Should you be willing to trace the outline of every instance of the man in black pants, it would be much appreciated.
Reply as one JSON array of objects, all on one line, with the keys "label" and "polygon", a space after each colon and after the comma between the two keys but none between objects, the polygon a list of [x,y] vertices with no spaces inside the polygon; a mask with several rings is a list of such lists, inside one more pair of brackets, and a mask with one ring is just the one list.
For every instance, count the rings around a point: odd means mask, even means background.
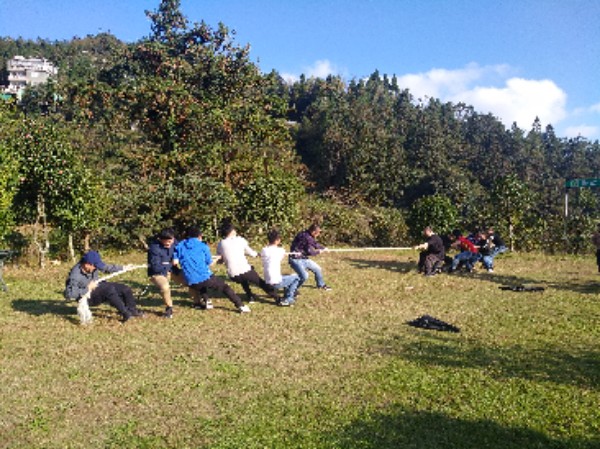
[{"label": "man in black pants", "polygon": [[423,272],[427,276],[432,276],[437,274],[437,270],[441,267],[444,261],[445,253],[444,245],[442,240],[439,236],[435,234],[430,226],[426,226],[422,232],[426,239],[426,242],[420,245],[414,247],[414,249],[419,249],[423,250],[420,254],[418,266],[419,272]]},{"label": "man in black pants", "polygon": [[213,263],[210,249],[206,243],[202,241],[202,234],[198,227],[190,227],[187,231],[187,238],[181,242],[176,246],[173,258],[173,265],[178,266],[182,269],[186,282],[191,288],[199,292],[203,299],[204,304],[199,304],[200,308],[210,309],[207,294],[207,289],[216,290],[223,293],[236,307],[240,313],[246,313],[250,312],[250,308],[242,303],[241,299],[237,296],[231,287],[222,280],[213,274],[210,267]]},{"label": "man in black pants", "polygon": [[88,291],[92,291],[88,302],[89,306],[95,306],[105,302],[109,303],[119,311],[122,316],[122,321],[125,322],[132,317],[142,316],[142,312],[137,309],[135,299],[132,291],[130,287],[124,284],[113,282],[98,282],[99,277],[98,272],[112,273],[122,271],[125,267],[118,265],[110,265],[103,263],[98,252],[94,251],[88,251],[82,258],[71,270],[66,282],[66,287],[64,291],[64,297],[69,300],[75,300],[79,301]]},{"label": "man in black pants", "polygon": [[593,233],[592,237],[592,241],[596,248],[596,260],[598,268],[598,272],[600,273],[600,222],[597,226],[597,230]]},{"label": "man in black pants", "polygon": [[259,287],[277,303],[279,302],[279,298],[275,289],[264,281],[249,263],[246,256],[257,257],[257,252],[250,247],[246,239],[238,235],[234,226],[230,222],[222,226],[221,233],[223,238],[219,243],[217,247],[217,255],[221,257],[221,262],[225,264],[227,268],[227,272],[231,280],[241,284],[244,291],[249,302],[253,302],[257,299],[250,287],[250,283]]}]

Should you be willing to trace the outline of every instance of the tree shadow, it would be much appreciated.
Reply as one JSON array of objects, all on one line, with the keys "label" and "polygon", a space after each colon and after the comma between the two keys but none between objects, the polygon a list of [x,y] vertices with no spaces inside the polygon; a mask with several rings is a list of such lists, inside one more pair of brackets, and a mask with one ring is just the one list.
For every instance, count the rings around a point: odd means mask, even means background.
[{"label": "tree shadow", "polygon": [[512,275],[494,273],[478,272],[476,273],[454,273],[450,276],[458,276],[471,277],[480,280],[497,284],[500,286],[516,286],[520,285],[531,286],[542,286],[547,288],[551,288],[555,290],[569,291],[581,294],[596,294],[600,293],[600,282],[593,281],[585,282],[578,282],[574,280],[564,281],[541,279],[536,279]]},{"label": "tree shadow", "polygon": [[342,429],[340,433],[332,436],[339,443],[335,446],[345,449],[392,449],[402,448],[425,449],[455,448],[466,449],[577,449],[597,449],[600,443],[599,439],[553,439],[540,432],[525,428],[503,426],[490,420],[469,420],[450,417],[436,412],[407,410],[399,405],[393,405],[384,410],[358,419]]},{"label": "tree shadow", "polygon": [[[474,279],[497,284],[500,286],[540,286],[557,290],[568,291],[583,294],[600,294],[600,281],[594,281],[578,282],[574,280],[564,281],[560,281],[544,279],[537,279],[530,277],[512,275],[508,274],[490,273],[483,271],[477,271],[470,273],[463,271],[457,271],[451,274],[443,273],[439,275]],[[363,269],[381,269],[390,271],[396,273],[407,273],[417,270],[417,262],[389,261],[362,259],[352,258],[348,260],[354,268]]]},{"label": "tree shadow", "polygon": [[392,260],[394,261],[389,261],[362,259],[357,259],[353,258],[348,260],[354,268],[363,269],[382,269],[397,273],[408,273],[412,271],[417,271],[417,262],[407,262]]},{"label": "tree shadow", "polygon": [[498,378],[519,378],[595,388],[600,385],[600,350],[579,350],[575,351],[549,350],[545,348],[525,348],[520,346],[500,347],[486,347],[474,341],[439,335],[424,335],[418,341],[406,342],[406,336],[396,336],[389,340],[379,342],[371,349],[378,353],[402,358],[415,362],[438,366],[464,368],[485,369],[490,376]]},{"label": "tree shadow", "polygon": [[61,316],[65,319],[73,323],[79,323],[79,320],[77,316],[77,310],[76,302],[70,302],[63,299],[56,300],[40,299],[23,299],[21,298],[13,300],[11,304],[13,309],[17,311],[27,313],[34,316],[41,316],[49,314]]}]

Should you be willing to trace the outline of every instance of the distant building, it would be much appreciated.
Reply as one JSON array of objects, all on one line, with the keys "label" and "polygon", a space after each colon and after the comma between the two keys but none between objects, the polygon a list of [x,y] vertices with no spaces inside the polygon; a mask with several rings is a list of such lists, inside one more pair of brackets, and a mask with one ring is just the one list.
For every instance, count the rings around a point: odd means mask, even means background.
[{"label": "distant building", "polygon": [[7,62],[8,79],[9,84],[3,91],[8,94],[15,95],[19,98],[21,97],[23,90],[26,86],[33,86],[45,83],[53,76],[58,73],[58,69],[48,60],[40,58],[26,58],[22,56],[15,56]]}]

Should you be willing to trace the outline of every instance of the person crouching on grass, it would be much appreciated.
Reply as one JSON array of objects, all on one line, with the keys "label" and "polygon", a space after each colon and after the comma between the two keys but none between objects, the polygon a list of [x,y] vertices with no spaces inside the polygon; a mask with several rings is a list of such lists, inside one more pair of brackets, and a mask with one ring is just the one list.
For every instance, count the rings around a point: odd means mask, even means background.
[{"label": "person crouching on grass", "polygon": [[221,262],[226,265],[228,275],[233,282],[240,283],[244,291],[249,302],[253,302],[257,299],[250,287],[251,284],[258,286],[266,293],[278,303],[279,299],[275,289],[262,279],[259,275],[248,262],[246,255],[253,257],[257,257],[258,253],[250,247],[247,240],[237,235],[237,232],[232,223],[226,223],[221,230],[221,234],[223,238],[219,243],[217,247],[217,255],[221,257]]},{"label": "person crouching on grass", "polygon": [[267,236],[269,245],[263,248],[260,255],[262,261],[264,274],[266,282],[274,289],[284,289],[284,297],[278,304],[281,306],[289,306],[294,304],[296,291],[300,282],[300,277],[296,274],[287,275],[283,276],[281,272],[281,262],[287,253],[280,245],[281,239],[279,232],[276,230],[271,230]]},{"label": "person crouching on grass", "polygon": [[202,232],[196,227],[191,227],[186,231],[187,238],[176,245],[173,260],[173,265],[181,267],[186,282],[189,287],[199,292],[205,300],[204,304],[195,304],[201,308],[211,309],[212,305],[206,295],[206,289],[216,290],[225,294],[236,307],[240,313],[246,313],[250,312],[250,308],[242,303],[242,301],[236,294],[230,286],[226,284],[223,280],[215,276],[210,269],[213,262],[209,247],[206,243],[202,241]]},{"label": "person crouching on grass", "polygon": [[423,231],[423,235],[427,240],[423,243],[414,247],[415,250],[422,250],[419,255],[418,270],[426,276],[434,276],[437,272],[438,268],[442,266],[445,256],[445,251],[443,241],[439,236],[435,234],[430,226],[426,226]]},{"label": "person crouching on grass", "polygon": [[[174,232],[172,229],[168,228],[162,230],[149,245],[147,257],[148,267],[147,272],[151,282],[157,286],[166,308],[163,317],[168,318],[173,318],[173,305],[171,293],[170,281],[172,280],[182,285],[186,285],[183,275],[180,271],[173,267],[172,261],[176,243]],[[199,292],[193,289],[189,288],[189,292],[195,304],[200,303],[201,300]]]},{"label": "person crouching on grass", "polygon": [[321,234],[321,228],[316,224],[312,224],[308,229],[297,234],[292,243],[290,252],[289,263],[300,278],[300,282],[297,289],[307,280],[309,276],[308,271],[312,271],[315,276],[317,288],[329,292],[332,288],[325,284],[321,268],[316,262],[312,261],[309,257],[317,255],[328,250],[324,246],[318,243],[316,239]]},{"label": "person crouching on grass", "polygon": [[107,302],[118,310],[122,317],[122,322],[126,322],[133,317],[138,317],[144,314],[137,309],[136,302],[132,291],[130,287],[121,283],[105,281],[103,282],[98,282],[99,278],[98,271],[106,273],[113,273],[121,271],[126,267],[119,265],[111,265],[103,263],[100,254],[95,251],[88,251],[81,259],[71,270],[66,281],[66,286],[64,292],[64,297],[68,300],[74,300],[78,301],[89,291],[91,292],[88,302],[88,306],[95,306]]}]

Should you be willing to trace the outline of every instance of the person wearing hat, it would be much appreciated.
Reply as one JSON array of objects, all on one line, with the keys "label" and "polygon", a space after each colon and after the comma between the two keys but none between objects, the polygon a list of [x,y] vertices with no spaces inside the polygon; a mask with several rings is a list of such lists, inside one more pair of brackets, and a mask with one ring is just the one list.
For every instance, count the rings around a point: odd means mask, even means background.
[{"label": "person wearing hat", "polygon": [[116,308],[122,316],[122,321],[125,322],[132,317],[142,316],[142,313],[137,308],[134,296],[130,287],[122,283],[110,282],[98,282],[99,278],[98,270],[107,273],[113,273],[124,270],[124,266],[106,264],[103,262],[99,253],[95,251],[89,251],[83,255],[81,259],[71,270],[66,281],[66,286],[64,292],[64,297],[68,300],[79,301],[88,291],[92,292],[88,301],[89,306],[95,306],[106,302]]},{"label": "person wearing hat", "polygon": [[196,227],[191,227],[186,231],[187,238],[176,245],[173,260],[173,265],[181,268],[183,272],[187,285],[201,294],[203,298],[201,304],[195,304],[198,308],[211,309],[212,305],[206,294],[207,289],[216,290],[223,293],[236,307],[240,313],[246,313],[250,312],[250,308],[242,303],[242,301],[232,288],[221,279],[213,274],[210,268],[213,262],[209,247],[202,239],[202,232]]}]

